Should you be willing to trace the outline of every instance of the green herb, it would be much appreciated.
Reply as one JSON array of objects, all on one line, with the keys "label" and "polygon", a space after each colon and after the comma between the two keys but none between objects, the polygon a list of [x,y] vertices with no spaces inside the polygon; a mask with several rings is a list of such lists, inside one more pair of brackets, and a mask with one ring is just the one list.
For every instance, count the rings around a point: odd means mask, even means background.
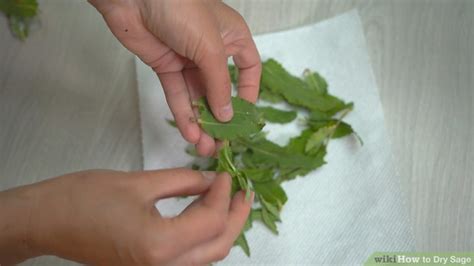
[{"label": "green herb", "polygon": [[232,102],[234,113],[234,115],[231,121],[223,123],[216,120],[209,108],[209,107],[204,97],[200,99],[197,104],[200,116],[198,120],[199,123],[205,132],[216,139],[227,140],[231,140],[240,137],[244,137],[258,132],[263,128],[264,124],[263,118],[256,108],[256,106],[249,102],[240,98],[232,97]]},{"label": "green herb", "polygon": [[[204,165],[195,163],[193,167],[203,170],[226,171],[232,176],[232,195],[241,189],[245,191],[248,198],[252,189],[255,193],[255,205],[251,212],[242,232],[236,240],[234,244],[241,247],[247,256],[250,256],[250,247],[245,236],[245,232],[251,229],[253,222],[262,222],[273,234],[278,234],[278,224],[282,222],[281,213],[288,198],[281,184],[300,176],[304,176],[325,164],[324,158],[326,154],[329,140],[355,134],[353,128],[343,120],[348,113],[353,110],[353,103],[347,103],[328,93],[328,85],[324,78],[316,72],[305,70],[302,78],[294,77],[275,60],[271,59],[263,63],[260,99],[270,103],[283,102],[290,106],[293,110],[285,111],[270,107],[258,107],[244,100],[233,97],[234,118],[229,122],[223,124],[214,118],[204,98],[197,102],[200,116],[198,122],[204,131],[214,138],[223,140],[223,144],[220,149],[217,158],[208,158],[208,163]],[[291,138],[286,146],[280,146],[266,139],[266,133],[261,131],[265,121],[284,124],[293,121],[297,116],[297,111],[307,110],[301,113],[305,127],[298,136]],[[238,70],[233,66],[229,66],[230,75],[234,85],[238,79]],[[196,156],[192,149],[187,152]]]},{"label": "green herb", "polygon": [[307,141],[305,148],[305,152],[308,152],[315,149],[318,151],[322,144],[323,145],[325,140],[326,140],[332,135],[336,128],[335,124],[334,126],[327,126],[319,128],[318,130],[311,135]]},{"label": "green herb", "polygon": [[0,0],[0,9],[7,17],[9,22],[10,28],[14,36],[18,38],[23,41],[28,36],[29,30],[29,26],[31,19],[37,15],[38,5],[36,0]]},{"label": "green herb", "polygon": [[248,148],[246,152],[242,154],[243,163],[247,165],[256,165],[260,167],[265,167],[285,169],[314,169],[320,166],[324,163],[322,158],[316,158],[300,153],[294,153],[290,152],[285,148],[265,139],[255,142],[244,140],[238,140]]},{"label": "green herb", "polygon": [[258,107],[258,111],[262,114],[264,119],[269,122],[278,123],[287,123],[293,121],[296,117],[298,112],[294,111],[285,111],[270,107]]},{"label": "green herb", "polygon": [[238,80],[238,71],[237,67],[233,65],[229,65],[228,68],[230,76],[231,81],[233,84],[237,84]]},{"label": "green herb", "polygon": [[304,80],[307,84],[308,88],[313,90],[319,94],[327,94],[327,88],[328,86],[326,80],[322,77],[317,72],[313,72],[310,70],[306,69],[303,74],[304,78]]},{"label": "green herb", "polygon": [[259,99],[272,103],[277,103],[286,101],[285,100],[285,98],[279,94],[276,93],[267,88],[261,83],[260,84],[260,88]]},{"label": "green herb", "polygon": [[311,110],[315,110],[324,112],[338,109],[344,107],[344,102],[337,98],[328,94],[321,94],[317,91],[309,88],[306,82],[288,73],[279,63],[272,59],[271,59],[263,63],[262,76],[262,85],[274,93],[283,96],[286,100],[290,104],[307,108]]},{"label": "green herb", "polygon": [[176,121],[170,119],[166,119],[167,123],[171,126],[175,128],[177,128],[177,126]]},{"label": "green herb", "polygon": [[245,234],[241,233],[237,239],[235,240],[234,245],[239,246],[241,247],[245,254],[249,257],[250,257],[250,249],[248,243],[246,239]]},{"label": "green herb", "polygon": [[220,149],[218,157],[218,162],[216,170],[220,172],[228,172],[232,177],[234,181],[232,184],[232,194],[233,194],[240,190],[246,190],[246,199],[249,199],[250,195],[251,187],[249,180],[246,176],[244,172],[240,170],[234,165],[233,154],[229,146],[228,141],[224,141],[222,146]]}]

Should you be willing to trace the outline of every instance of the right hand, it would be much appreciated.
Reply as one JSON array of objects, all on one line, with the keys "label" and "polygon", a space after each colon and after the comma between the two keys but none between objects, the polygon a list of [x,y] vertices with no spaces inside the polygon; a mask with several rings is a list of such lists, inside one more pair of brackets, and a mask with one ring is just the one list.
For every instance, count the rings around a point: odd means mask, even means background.
[{"label": "right hand", "polygon": [[227,64],[227,57],[232,56],[236,65],[239,69],[239,96],[251,102],[255,102],[258,96],[261,70],[260,58],[249,29],[243,18],[234,10],[221,1],[211,0],[136,0],[132,1],[118,0],[89,0],[103,16],[111,31],[124,46],[136,55],[156,72],[164,90],[167,102],[172,112],[179,130],[187,141],[196,145],[197,152],[203,156],[212,156],[217,148],[214,139],[204,133],[196,122],[195,113],[192,106],[192,101],[205,96],[215,117],[222,122],[229,121],[233,115],[231,100],[231,87]]},{"label": "right hand", "polygon": [[[39,255],[54,255],[82,263],[96,265],[203,265],[225,258],[244,225],[250,210],[251,202],[246,200],[243,192],[239,192],[231,199],[231,178],[226,172],[215,176],[215,172],[203,172],[184,169],[170,169],[155,171],[125,172],[102,170],[80,172],[66,175],[31,185],[6,191],[0,193],[0,205],[21,200],[29,199],[29,210],[19,210],[11,205],[12,213],[2,213],[10,222],[9,227],[18,226],[17,221],[25,221],[29,219],[28,227],[16,231],[26,233],[18,238],[28,241],[27,246],[31,249],[29,253]],[[184,210],[180,215],[171,218],[163,217],[154,206],[156,200],[183,195],[200,195],[200,197]],[[3,257],[22,252],[8,251],[0,252],[0,262],[17,262],[23,259]],[[25,217],[15,217],[13,213],[30,214]],[[4,246],[14,248],[15,245],[2,245],[0,239],[0,247]]]}]

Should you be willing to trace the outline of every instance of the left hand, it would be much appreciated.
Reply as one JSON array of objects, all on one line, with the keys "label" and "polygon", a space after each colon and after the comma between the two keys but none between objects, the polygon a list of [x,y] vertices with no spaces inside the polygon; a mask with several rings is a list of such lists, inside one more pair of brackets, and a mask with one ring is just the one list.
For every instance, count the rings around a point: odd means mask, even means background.
[{"label": "left hand", "polygon": [[[249,214],[252,202],[245,199],[245,192],[240,191],[231,199],[231,177],[226,173],[203,172],[184,169],[168,169],[155,171],[123,172],[103,170],[85,171],[65,175],[34,184],[0,192],[0,265],[13,265],[27,258],[43,255],[54,255],[90,265],[203,265],[222,259],[226,256],[242,229]],[[197,195],[201,196],[176,217],[164,217],[154,206],[155,202],[168,197],[186,195]]]}]

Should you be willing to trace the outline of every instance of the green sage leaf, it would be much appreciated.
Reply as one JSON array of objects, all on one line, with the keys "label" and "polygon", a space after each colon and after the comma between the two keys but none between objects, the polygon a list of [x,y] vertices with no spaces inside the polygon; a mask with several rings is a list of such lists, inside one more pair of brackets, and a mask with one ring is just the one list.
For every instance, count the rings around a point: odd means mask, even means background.
[{"label": "green sage leaf", "polygon": [[278,210],[279,209],[285,204],[287,200],[287,196],[285,192],[282,188],[280,184],[278,184],[275,180],[271,180],[271,181],[264,183],[254,183],[254,186],[255,192],[267,202],[276,206],[278,206]]},{"label": "green sage leaf", "polygon": [[204,131],[211,136],[217,139],[226,140],[231,140],[240,137],[247,137],[252,134],[258,133],[263,128],[264,124],[263,119],[254,104],[240,98],[232,97],[232,102],[234,113],[233,119],[228,122],[221,122],[215,119],[209,107],[205,98],[201,98],[198,103],[200,117],[198,121]]},{"label": "green sage leaf", "polygon": [[249,257],[250,257],[250,249],[246,238],[244,233],[241,233],[235,241],[234,244],[234,246],[238,246],[241,247],[245,254]]},{"label": "green sage leaf", "polygon": [[274,93],[282,95],[290,104],[307,108],[311,110],[316,110],[324,112],[339,109],[346,104],[337,98],[328,94],[320,94],[314,90],[308,88],[307,84],[300,79],[289,74],[279,63],[272,59],[270,59],[263,63],[262,76],[262,84]]},{"label": "green sage leaf", "polygon": [[315,91],[319,94],[327,94],[327,88],[328,86],[326,80],[316,72],[306,69],[303,74],[304,78],[304,80],[306,83],[309,89],[311,89]]},{"label": "green sage leaf", "polygon": [[264,224],[272,232],[277,235],[278,235],[278,232],[276,223],[276,219],[264,208],[262,208],[262,220]]},{"label": "green sage leaf", "polygon": [[315,132],[311,135],[306,144],[305,148],[305,152],[307,152],[314,149],[319,149],[320,146],[332,135],[336,128],[336,124],[332,126],[328,126],[320,128]]},{"label": "green sage leaf", "polygon": [[295,111],[285,111],[270,107],[257,107],[258,110],[262,115],[265,120],[269,122],[282,124],[291,122],[292,121],[297,117],[297,112]]}]

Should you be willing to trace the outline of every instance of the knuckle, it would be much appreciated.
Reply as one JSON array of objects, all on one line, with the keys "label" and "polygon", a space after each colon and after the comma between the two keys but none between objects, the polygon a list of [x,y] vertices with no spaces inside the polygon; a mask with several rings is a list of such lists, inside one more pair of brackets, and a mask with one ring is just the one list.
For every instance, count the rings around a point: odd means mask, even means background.
[{"label": "knuckle", "polygon": [[162,252],[161,248],[160,250],[148,247],[147,249],[143,251],[143,257],[142,255],[144,265],[158,265],[166,261],[166,257],[164,252]]},{"label": "knuckle", "polygon": [[195,117],[193,112],[192,111],[182,110],[172,110],[173,115],[176,121],[178,127],[181,131],[181,127],[182,127],[190,123],[194,123],[196,118]]},{"label": "knuckle", "polygon": [[199,49],[203,52],[208,56],[219,56],[223,54],[224,48],[221,42],[217,42],[212,38],[204,38],[204,37],[200,39],[199,44]]},{"label": "knuckle", "polygon": [[172,49],[168,48],[167,49],[167,50],[158,55],[158,57],[153,59],[150,61],[145,63],[151,67],[155,73],[160,74],[178,71],[182,70],[182,66],[181,66],[179,57],[178,56]]},{"label": "knuckle", "polygon": [[169,246],[165,245],[160,245],[153,239],[149,236],[145,236],[139,240],[138,245],[136,249],[134,249],[135,256],[141,265],[160,265],[168,261]]},{"label": "knuckle", "polygon": [[191,258],[188,258],[186,262],[182,265],[193,266],[199,266],[203,265],[203,263],[196,260],[197,259],[193,257],[189,257]]},{"label": "knuckle", "polygon": [[210,217],[211,225],[214,232],[218,235],[222,234],[225,231],[226,227],[226,217],[223,213],[216,210],[211,210],[209,217]]},{"label": "knuckle", "polygon": [[183,97],[183,96],[187,97],[187,91],[185,87],[181,86],[166,86],[168,87],[164,87],[165,94],[169,97],[175,98],[178,97]]},{"label": "knuckle", "polygon": [[221,42],[212,41],[203,39],[196,47],[195,57],[195,61],[197,65],[206,66],[206,64],[215,64],[216,60],[224,62],[226,58],[224,51],[224,48]]},{"label": "knuckle", "polygon": [[222,260],[226,258],[229,254],[230,252],[230,248],[228,247],[222,247],[224,248],[219,248],[216,252],[215,256],[215,260]]},{"label": "knuckle", "polygon": [[204,144],[201,140],[196,146],[197,153],[201,156],[207,157],[212,155],[214,150],[212,146]]},{"label": "knuckle", "polygon": [[224,48],[219,45],[214,43],[211,44],[209,43],[205,45],[204,44],[204,49],[208,57],[222,57],[224,56],[223,49]]}]

